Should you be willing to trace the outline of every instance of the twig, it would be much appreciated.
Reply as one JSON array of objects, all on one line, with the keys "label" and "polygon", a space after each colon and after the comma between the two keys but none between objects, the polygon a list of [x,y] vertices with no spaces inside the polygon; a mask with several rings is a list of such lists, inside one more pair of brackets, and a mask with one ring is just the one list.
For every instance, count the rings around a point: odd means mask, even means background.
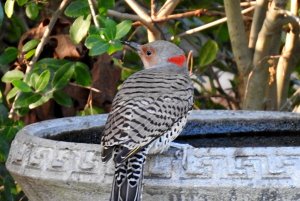
[{"label": "twig", "polygon": [[156,17],[156,7],[155,0],[151,0],[150,9],[151,7],[151,17],[152,19]]},{"label": "twig", "polygon": [[188,65],[190,76],[192,75],[193,69],[193,52],[191,49],[188,54],[187,61],[188,61]]},{"label": "twig", "polygon": [[93,20],[96,27],[99,28],[100,27],[98,22],[96,16],[93,3],[92,0],[88,0],[88,2],[90,9]]},{"label": "twig", "polygon": [[[191,29],[172,37],[171,39],[174,39],[176,37],[181,37],[187,35],[193,34],[204,30],[215,26],[225,22],[227,21],[227,17],[226,17],[219,19],[207,24]],[[251,7],[250,7],[241,11],[242,14],[248,13],[249,12],[253,10],[254,10],[254,6],[253,6]]]},{"label": "twig", "polygon": [[150,31],[154,33],[158,32],[154,26],[152,22],[152,21],[151,17],[147,14],[145,10],[133,0],[125,0],[125,1],[131,8],[140,18],[140,20]]},{"label": "twig", "polygon": [[101,93],[101,91],[97,89],[92,87],[79,85],[75,83],[70,82],[69,85],[70,85],[82,88],[89,89],[91,91],[93,91],[97,93]]},{"label": "twig", "polygon": [[190,11],[183,13],[175,14],[166,16],[158,17],[154,18],[153,21],[156,22],[161,22],[169,20],[177,19],[187,17],[196,16],[200,16],[204,13],[207,12],[207,9],[197,9],[199,10]]},{"label": "twig", "polygon": [[41,53],[42,52],[45,45],[48,40],[48,38],[58,18],[68,4],[69,2],[69,0],[63,0],[56,11],[54,12],[50,21],[49,24],[45,30],[45,31],[41,39],[41,40],[36,49],[35,54],[27,67],[26,72],[27,73],[31,71],[33,65],[38,59]]},{"label": "twig", "polygon": [[137,15],[125,13],[123,13],[116,11],[108,9],[107,14],[108,16],[115,17],[122,19],[127,19],[135,21],[141,21],[141,18]]},{"label": "twig", "polygon": [[164,17],[165,17],[171,14],[174,10],[180,1],[181,0],[167,0],[165,3],[157,13],[157,18]]},{"label": "twig", "polygon": [[253,6],[257,4],[257,1],[251,1],[249,2],[241,2],[240,5],[242,7]]},{"label": "twig", "polygon": [[[35,54],[32,59],[29,63],[26,69],[25,80],[27,76],[32,69],[33,66],[37,61],[46,43],[47,42],[51,32],[58,18],[68,4],[69,2],[69,0],[63,0],[56,11],[53,14],[48,25],[45,30],[39,44],[38,45],[36,49]],[[8,115],[9,118],[13,118],[13,116],[15,112],[15,101],[14,101]],[[18,93],[15,98],[16,101],[20,96],[21,93]]]}]

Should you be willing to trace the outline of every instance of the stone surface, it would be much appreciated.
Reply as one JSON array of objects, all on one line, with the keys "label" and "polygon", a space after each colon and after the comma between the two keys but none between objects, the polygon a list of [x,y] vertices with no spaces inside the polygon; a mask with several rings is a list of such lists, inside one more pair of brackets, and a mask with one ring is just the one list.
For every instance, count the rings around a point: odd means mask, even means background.
[{"label": "stone surface", "polygon": [[[278,146],[274,143],[266,147],[249,145],[245,147],[216,146],[197,148],[186,145],[186,167],[182,166],[183,152],[174,148],[161,155],[150,156],[146,164],[143,197],[145,201],[152,201],[156,199],[162,201],[199,201],[204,200],[213,201],[226,200],[230,201],[237,200],[300,200],[300,146]],[[71,136],[73,131],[82,130],[82,135],[88,135],[87,129],[95,130],[106,123],[106,115],[65,118],[41,122],[27,126],[18,133],[12,144],[6,165],[12,175],[20,185],[31,201],[88,201],[92,200],[103,201],[108,201],[114,169],[112,163],[102,164],[100,157],[100,148],[98,144],[75,143],[46,139],[57,136],[61,133],[67,133]],[[282,134],[292,132],[293,135],[300,136],[300,116],[296,114],[272,112],[218,111],[193,111],[189,118],[189,122],[182,136],[183,141],[190,136],[195,138],[196,134],[212,136],[222,134],[243,133],[253,131],[257,133],[268,131],[273,134],[277,132]]]}]

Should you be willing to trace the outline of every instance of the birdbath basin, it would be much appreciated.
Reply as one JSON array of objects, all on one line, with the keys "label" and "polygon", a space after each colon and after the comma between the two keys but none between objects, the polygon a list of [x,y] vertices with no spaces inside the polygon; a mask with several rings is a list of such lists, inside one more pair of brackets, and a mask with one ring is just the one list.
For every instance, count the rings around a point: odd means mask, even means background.
[{"label": "birdbath basin", "polygon": [[[300,118],[299,114],[276,112],[224,111],[207,111],[193,111],[189,117],[187,125],[177,141],[186,144],[183,149],[171,148],[165,153],[148,157],[145,169],[143,200],[148,201],[159,200],[163,201],[240,200],[300,200]],[[111,161],[106,164],[101,162],[99,145],[101,132],[108,115],[91,116],[64,118],[40,122],[26,126],[16,136],[12,144],[6,166],[13,177],[21,186],[30,201],[88,201],[92,200],[103,201],[109,200],[110,191],[114,169]]]}]

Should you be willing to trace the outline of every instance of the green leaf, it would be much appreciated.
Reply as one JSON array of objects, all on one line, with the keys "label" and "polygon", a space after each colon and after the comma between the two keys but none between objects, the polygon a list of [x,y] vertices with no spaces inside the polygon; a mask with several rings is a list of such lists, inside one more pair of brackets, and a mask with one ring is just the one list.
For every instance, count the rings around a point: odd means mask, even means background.
[{"label": "green leaf", "polygon": [[90,13],[89,4],[88,6],[88,1],[76,0],[78,1],[74,1],[69,4],[64,13],[66,16],[71,17],[75,17],[86,16]]},{"label": "green leaf", "polygon": [[27,60],[31,58],[35,53],[36,49],[33,49],[29,51],[25,54],[25,59]]},{"label": "green leaf", "polygon": [[102,42],[100,43],[106,42],[102,40],[99,35],[90,35],[86,38],[85,45],[88,49],[90,49],[94,46],[98,44],[96,43]]},{"label": "green leaf", "polygon": [[17,94],[20,90],[17,88],[15,87],[11,89],[6,96],[6,100],[9,102],[9,100],[16,96]]},{"label": "green leaf", "polygon": [[98,7],[99,13],[101,15],[106,15],[108,9],[114,8],[115,6],[115,0],[98,0],[98,5],[97,3]]},{"label": "green leaf", "polygon": [[12,84],[21,91],[24,92],[32,92],[32,90],[30,86],[28,84],[21,80],[14,80],[13,79]]},{"label": "green leaf", "polygon": [[40,60],[36,63],[35,64],[33,70],[36,71],[42,70],[43,71],[47,69],[54,70],[55,70],[55,71],[59,69],[59,68],[67,63],[69,63],[69,61],[61,59],[45,58]]},{"label": "green leaf", "polygon": [[1,28],[4,18],[4,13],[1,1],[0,4],[0,28]]},{"label": "green leaf", "polygon": [[14,10],[14,6],[15,0],[6,0],[4,8],[6,14],[8,18],[11,18],[13,14]]},{"label": "green leaf", "polygon": [[108,18],[106,19],[105,20],[105,27],[103,31],[104,31],[104,33],[108,40],[113,40],[115,38],[117,29],[116,26],[116,24],[114,20]]},{"label": "green leaf", "polygon": [[132,22],[129,20],[125,20],[123,21],[116,26],[116,34],[115,39],[120,39],[126,35],[130,30],[132,25]]},{"label": "green leaf", "polygon": [[29,75],[28,73],[28,80],[29,80],[28,84],[32,87],[36,89],[36,85],[38,78],[39,80],[39,75],[37,73],[33,72],[32,71]]},{"label": "green leaf", "polygon": [[218,46],[216,42],[212,40],[208,40],[201,49],[199,57],[200,57],[200,61],[199,63],[200,67],[206,66],[207,65],[213,62],[216,58],[218,51]]},{"label": "green leaf", "polygon": [[9,71],[5,73],[1,80],[3,81],[1,82],[9,83],[13,81],[14,80],[19,80],[23,78],[24,77],[24,73],[23,72],[16,69]]},{"label": "green leaf", "polygon": [[72,63],[67,63],[59,68],[55,73],[53,78],[52,83],[53,88],[57,90],[62,88],[66,86],[70,80],[74,73],[74,65],[73,67]]},{"label": "green leaf", "polygon": [[122,50],[123,48],[122,43],[121,45],[120,41],[112,41],[110,44],[109,48],[107,52],[109,53],[107,54],[111,54],[110,55],[116,52],[117,51]]},{"label": "green leaf", "polygon": [[44,70],[46,71],[42,71],[44,72],[39,76],[35,85],[35,88],[37,92],[42,91],[45,89],[49,82],[51,73],[50,72],[49,70]]},{"label": "green leaf", "polygon": [[90,74],[88,66],[86,64],[79,62],[77,62],[74,64],[75,68],[75,79],[76,83],[83,86],[87,86],[91,85],[92,81],[91,74]]},{"label": "green leaf", "polygon": [[26,15],[29,19],[33,20],[37,18],[39,14],[39,8],[37,4],[33,2],[29,2],[31,3],[26,4],[26,8],[25,11]]},{"label": "green leaf", "polygon": [[20,93],[20,95],[16,101],[15,99],[15,107],[16,109],[21,108],[26,108],[31,104],[37,101],[41,98],[41,95],[33,93],[34,92],[29,92],[27,93]]},{"label": "green leaf", "polygon": [[36,48],[40,41],[41,40],[35,39],[33,39],[29,41],[25,43],[25,44],[22,49],[22,52],[27,52],[35,48]]},{"label": "green leaf", "polygon": [[36,101],[30,104],[29,105],[29,109],[32,109],[42,105],[50,100],[53,96],[53,94],[51,93],[47,93],[49,94],[46,94],[42,96]]},{"label": "green leaf", "polygon": [[107,9],[110,9],[115,7],[115,0],[98,0],[98,3],[99,7],[103,7]]},{"label": "green leaf", "polygon": [[0,56],[0,65],[6,65],[10,63],[15,60],[16,60],[18,53],[18,49],[14,47],[9,47],[4,50],[4,51]]},{"label": "green leaf", "polygon": [[29,0],[17,0],[18,5],[21,6],[25,5],[28,1]]},{"label": "green leaf", "polygon": [[110,43],[104,42],[99,41],[93,45],[89,52],[89,55],[92,56],[100,55],[104,53],[108,50],[110,45],[108,44]]},{"label": "green leaf", "polygon": [[64,106],[67,107],[71,107],[73,104],[72,99],[64,92],[60,90],[59,91],[55,91],[53,95],[54,100],[59,104]]},{"label": "green leaf", "polygon": [[91,15],[88,15],[85,20],[83,15],[77,18],[71,26],[70,29],[70,36],[72,40],[75,44],[77,44],[86,36],[90,26],[91,22]]}]

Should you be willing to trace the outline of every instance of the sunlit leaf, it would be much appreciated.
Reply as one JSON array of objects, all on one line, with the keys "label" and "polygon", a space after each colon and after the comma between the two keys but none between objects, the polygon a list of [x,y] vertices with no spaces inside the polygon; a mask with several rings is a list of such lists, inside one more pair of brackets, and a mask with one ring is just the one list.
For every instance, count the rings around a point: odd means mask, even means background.
[{"label": "sunlit leaf", "polygon": [[36,84],[35,83],[35,88],[37,92],[42,91],[45,89],[49,82],[51,73],[50,72],[49,70],[45,70],[38,78]]},{"label": "sunlit leaf", "polygon": [[39,13],[39,8],[37,4],[33,2],[28,2],[30,3],[26,4],[25,12],[27,17],[32,20],[36,19],[38,17]]},{"label": "sunlit leaf", "polygon": [[29,51],[25,54],[25,59],[27,60],[31,58],[35,53],[36,49],[33,49]]},{"label": "sunlit leaf", "polygon": [[1,82],[9,83],[13,81],[14,80],[19,80],[23,78],[24,77],[24,73],[22,71],[15,69],[10,71],[9,71],[5,73],[1,80],[3,81]]},{"label": "sunlit leaf", "polygon": [[126,35],[130,30],[132,25],[132,22],[128,20],[125,20],[123,21],[116,26],[116,34],[115,39],[120,39]]},{"label": "sunlit leaf", "polygon": [[53,96],[50,92],[49,94],[46,94],[42,96],[36,101],[30,104],[29,105],[29,109],[32,109],[42,105],[50,100]]},{"label": "sunlit leaf", "polygon": [[84,20],[84,16],[81,16],[77,18],[71,26],[70,29],[70,36],[73,42],[77,44],[87,35],[91,22],[91,15],[88,15]]},{"label": "sunlit leaf", "polygon": [[15,0],[6,0],[4,8],[6,14],[8,18],[11,18],[13,14],[14,10],[14,6]]},{"label": "sunlit leaf", "polygon": [[117,51],[122,50],[123,48],[122,43],[121,45],[120,41],[112,41],[110,44],[109,48],[107,52],[109,53],[107,54],[112,54],[116,52]]},{"label": "sunlit leaf", "polygon": [[30,86],[28,84],[21,80],[14,80],[13,79],[12,84],[21,91],[24,92],[32,92],[32,90]]},{"label": "sunlit leaf", "polygon": [[17,88],[15,87],[13,88],[8,92],[6,96],[6,99],[9,103],[9,100],[16,96],[17,94],[20,90]]},{"label": "sunlit leaf", "polygon": [[40,41],[41,40],[35,39],[33,39],[25,43],[22,49],[22,52],[27,52],[35,48],[36,48]]}]

